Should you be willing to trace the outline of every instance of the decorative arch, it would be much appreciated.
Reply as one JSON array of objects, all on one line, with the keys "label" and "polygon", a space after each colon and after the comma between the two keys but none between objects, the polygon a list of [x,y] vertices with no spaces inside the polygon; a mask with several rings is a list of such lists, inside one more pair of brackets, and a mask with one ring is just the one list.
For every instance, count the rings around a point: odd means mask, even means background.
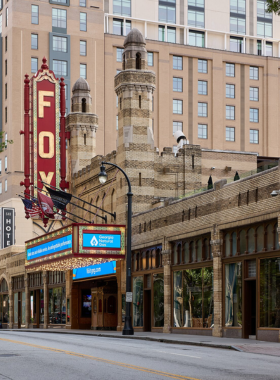
[{"label": "decorative arch", "polygon": [[1,288],[2,282],[3,280],[6,281],[8,290],[9,292],[9,282],[7,277],[3,272],[0,276],[0,290]]}]

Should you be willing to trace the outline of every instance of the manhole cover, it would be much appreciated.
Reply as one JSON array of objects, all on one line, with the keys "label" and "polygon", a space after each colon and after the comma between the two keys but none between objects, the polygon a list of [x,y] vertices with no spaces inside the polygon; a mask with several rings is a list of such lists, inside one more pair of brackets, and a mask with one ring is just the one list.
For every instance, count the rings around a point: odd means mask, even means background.
[{"label": "manhole cover", "polygon": [[11,357],[20,356],[16,354],[0,354],[0,359],[1,357],[8,358],[6,357]]}]

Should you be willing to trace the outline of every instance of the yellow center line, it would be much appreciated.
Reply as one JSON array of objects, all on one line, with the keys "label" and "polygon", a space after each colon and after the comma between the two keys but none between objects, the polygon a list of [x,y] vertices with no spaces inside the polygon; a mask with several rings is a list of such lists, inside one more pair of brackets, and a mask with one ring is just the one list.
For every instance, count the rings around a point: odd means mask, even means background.
[{"label": "yellow center line", "polygon": [[81,354],[69,351],[48,347],[37,345],[19,341],[1,338],[0,337],[0,341],[4,341],[12,343],[19,344],[35,348],[37,348],[58,353],[62,353],[64,354],[78,357],[92,360],[101,362],[126,368],[144,372],[155,374],[160,376],[167,377],[179,380],[200,380],[195,378],[174,374],[169,373],[155,370],[143,367],[133,365],[101,358],[89,355]]}]

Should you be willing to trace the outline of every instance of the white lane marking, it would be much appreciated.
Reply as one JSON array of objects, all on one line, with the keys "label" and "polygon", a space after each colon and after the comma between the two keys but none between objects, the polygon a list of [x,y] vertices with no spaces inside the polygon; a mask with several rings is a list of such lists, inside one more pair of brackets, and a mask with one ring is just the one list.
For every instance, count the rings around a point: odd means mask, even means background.
[{"label": "white lane marking", "polygon": [[151,351],[161,352],[159,353],[164,353],[172,355],[184,356],[187,357],[196,358],[200,359],[201,357],[194,356],[182,354],[177,353],[173,353],[162,351],[157,350],[153,350]]}]

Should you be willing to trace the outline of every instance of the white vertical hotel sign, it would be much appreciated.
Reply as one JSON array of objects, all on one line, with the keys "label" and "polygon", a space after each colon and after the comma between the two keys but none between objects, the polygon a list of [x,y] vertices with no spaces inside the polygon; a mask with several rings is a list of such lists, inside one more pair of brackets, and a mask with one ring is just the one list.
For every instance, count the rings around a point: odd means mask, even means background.
[{"label": "white vertical hotel sign", "polygon": [[2,207],[1,209],[0,207],[0,220],[1,222],[0,227],[1,245],[1,249],[8,247],[15,244],[15,209],[13,208]]}]

